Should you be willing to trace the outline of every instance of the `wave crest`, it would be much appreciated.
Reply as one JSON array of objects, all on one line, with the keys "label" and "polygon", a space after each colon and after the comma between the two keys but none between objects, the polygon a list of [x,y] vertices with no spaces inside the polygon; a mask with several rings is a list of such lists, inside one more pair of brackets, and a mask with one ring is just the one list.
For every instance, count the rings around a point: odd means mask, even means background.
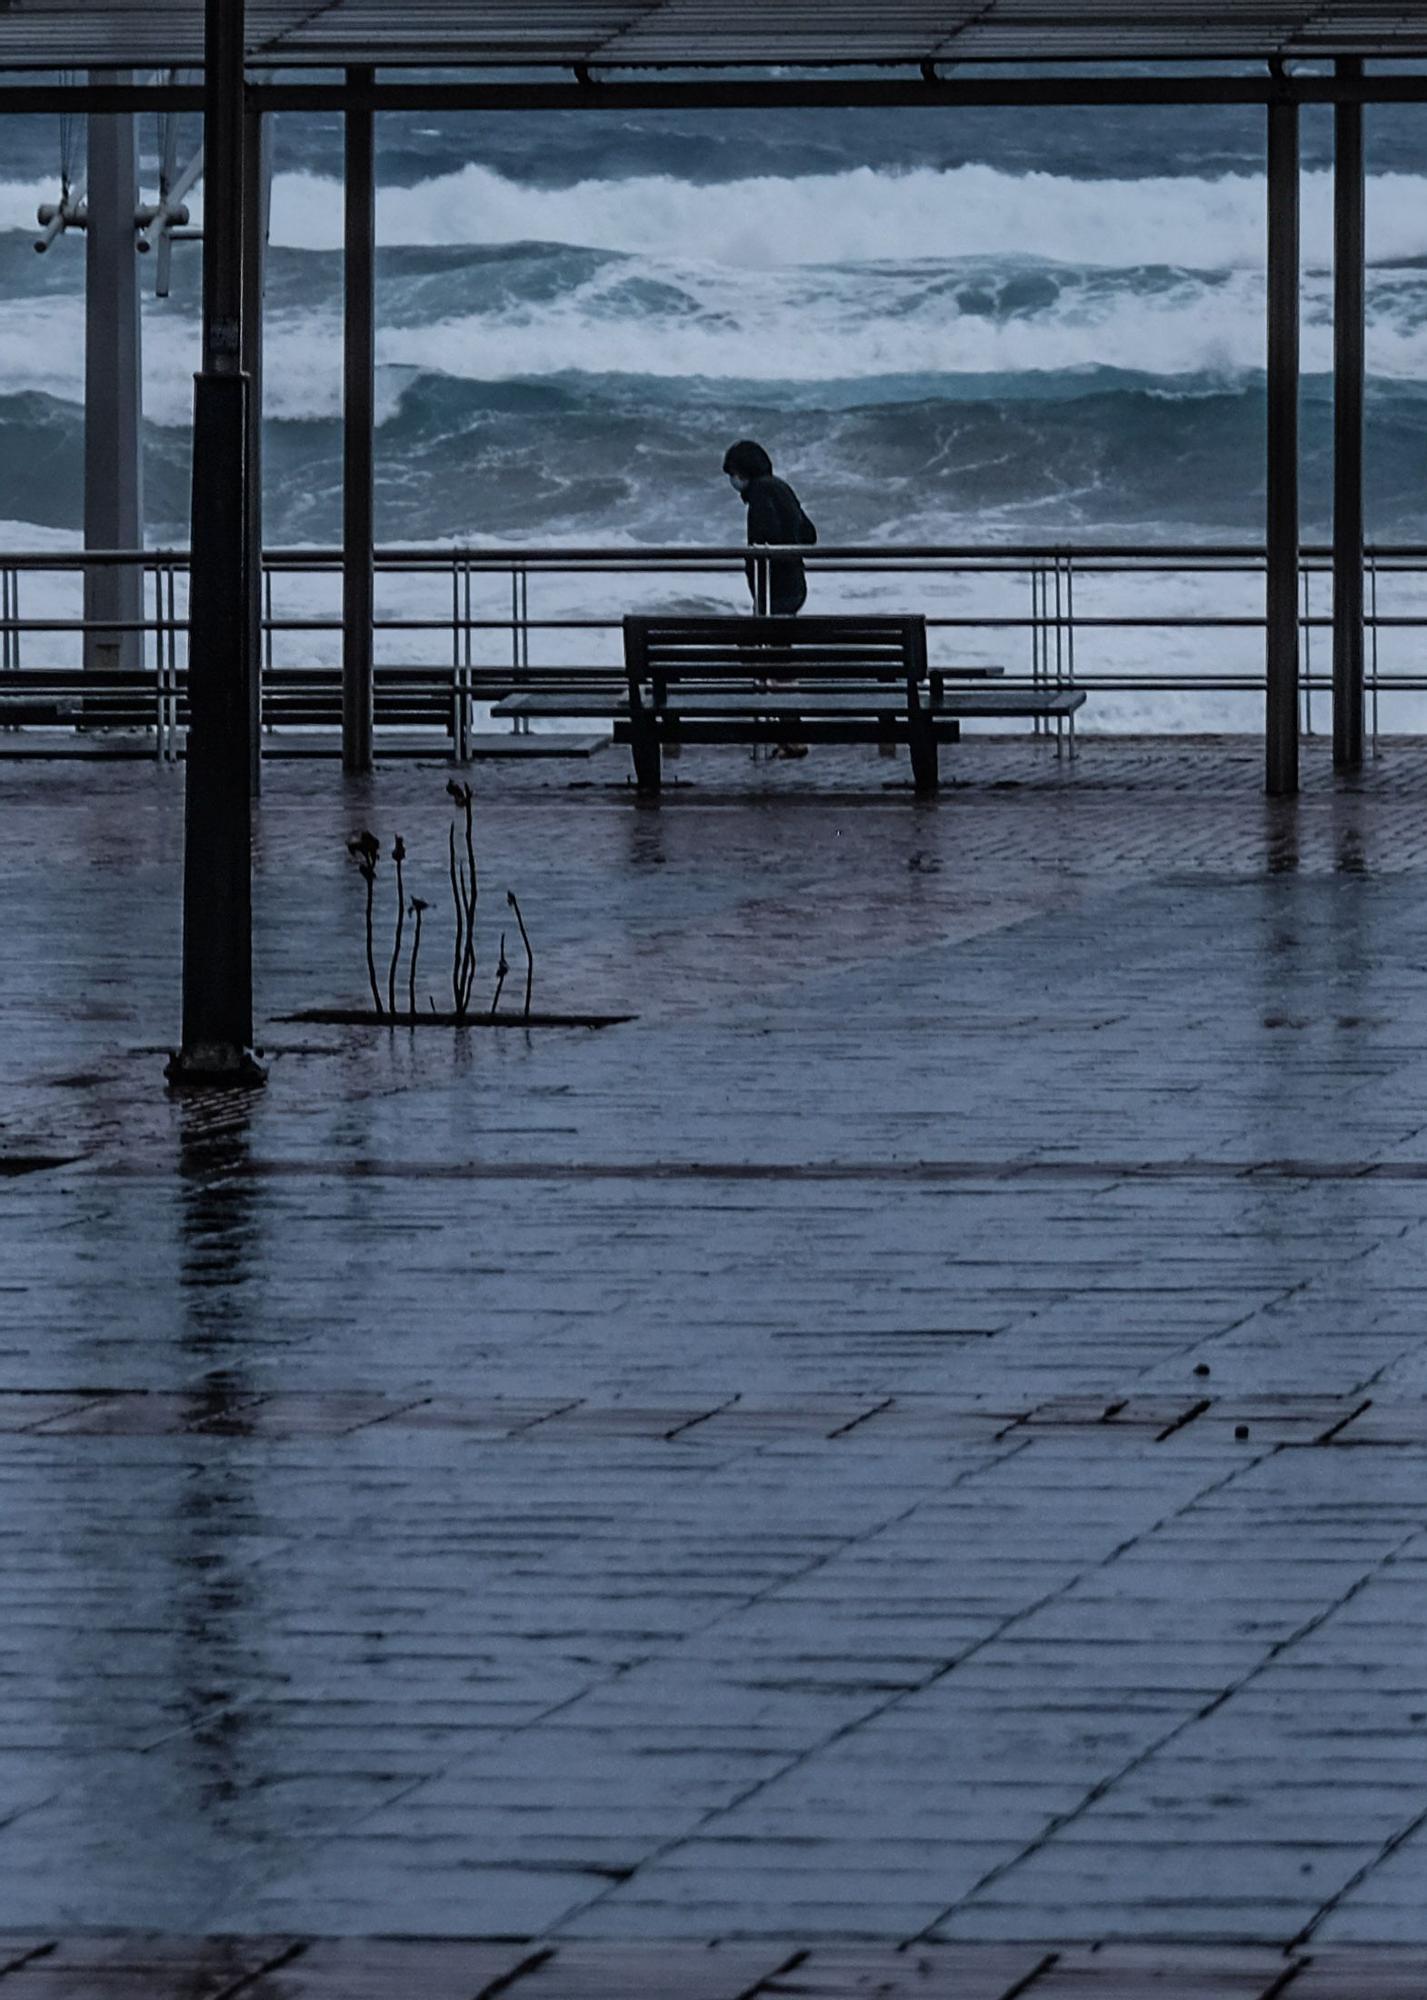
[{"label": "wave crest", "polygon": [[[1015,254],[1066,261],[1139,265],[1168,260],[1202,270],[1261,268],[1265,249],[1265,182],[1260,175],[1183,176],[1087,181],[1046,173],[1011,174],[983,165],[891,172],[864,167],[836,174],[754,178],[702,186],[662,176],[584,182],[558,189],[533,187],[474,164],[416,187],[383,189],[377,199],[381,240],[407,244],[493,243],[536,240],[703,260],[734,270],[767,270],[786,265]],[[1427,178],[1397,174],[1373,177],[1369,185],[1369,248],[1373,258],[1390,260],[1427,255]],[[341,243],[341,193],[338,183],[309,175],[280,176],[274,190],[274,240],[297,247],[330,250]],[[1303,241],[1307,260],[1328,267],[1332,257],[1332,174],[1312,171],[1303,176]]]}]

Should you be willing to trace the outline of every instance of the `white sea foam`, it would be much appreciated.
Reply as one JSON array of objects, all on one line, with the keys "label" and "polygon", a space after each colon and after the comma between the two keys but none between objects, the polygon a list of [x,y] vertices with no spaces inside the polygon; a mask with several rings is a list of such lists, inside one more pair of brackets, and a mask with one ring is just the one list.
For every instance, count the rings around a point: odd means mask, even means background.
[{"label": "white sea foam", "polygon": [[[979,164],[895,172],[862,167],[841,174],[754,178],[701,186],[662,175],[580,182],[564,188],[538,188],[474,164],[415,186],[382,188],[377,199],[380,240],[416,246],[547,241],[678,258],[693,256],[736,270],[772,269],[788,264],[1013,254],[1128,266],[1169,261],[1205,270],[1261,267],[1265,245],[1265,182],[1258,174],[1086,180],[1046,173],[1013,174]],[[273,198],[273,241],[299,249],[334,250],[342,243],[342,191],[336,180],[297,172],[276,177]],[[1427,177],[1390,174],[1370,177],[1368,192],[1368,252],[1375,261],[1427,255]],[[1332,174],[1319,169],[1303,175],[1303,242],[1306,261],[1326,268],[1331,260]],[[33,230],[37,205],[55,198],[51,181],[0,181],[0,230]],[[190,203],[201,221],[201,188]]]},{"label": "white sea foam", "polygon": [[[821,385],[835,385],[838,401],[935,395],[938,377],[1051,376],[1111,367],[1144,375],[1164,385],[1231,386],[1263,369],[1264,289],[1260,274],[1241,270],[1209,284],[1191,274],[1153,288],[1067,273],[1043,305],[1005,317],[960,307],[943,271],[838,271],[815,283],[810,272],[752,274],[735,298],[722,298],[705,273],[687,266],[657,275],[677,279],[677,310],[618,309],[599,281],[576,287],[561,298],[379,329],[379,422],[391,417],[404,384],[417,372],[481,382],[585,374],[690,382],[802,383],[815,402]],[[83,301],[71,295],[0,303],[0,395],[36,391],[76,403],[84,397]],[[342,336],[338,316],[325,308],[269,315],[264,406],[279,422],[333,418],[341,408]],[[1427,280],[1415,272],[1374,281],[1369,368],[1379,379],[1409,381],[1427,376]],[[145,413],[161,425],[187,424],[199,355],[197,317],[169,306],[145,312]],[[1302,357],[1306,373],[1331,368],[1331,284],[1321,275],[1305,280]]]},{"label": "white sea foam", "polygon": [[[862,168],[844,173],[697,185],[662,176],[583,182],[559,189],[533,188],[476,165],[411,188],[385,188],[378,196],[378,229],[382,241],[418,245],[547,241],[681,258],[693,255],[738,270],[772,269],[788,264],[1016,254],[1098,264],[1141,265],[1168,261],[1206,270],[1259,268],[1265,252],[1265,182],[1257,175],[1084,180],[1044,173],[1010,174],[976,163],[947,170],[919,169],[898,173]],[[1368,183],[1369,251],[1376,260],[1427,255],[1427,178],[1386,174]],[[337,182],[308,175],[285,175],[274,184],[273,240],[298,248],[333,249],[341,245],[342,194]],[[1324,170],[1303,176],[1303,241],[1306,260],[1326,267],[1332,259],[1332,176]]]},{"label": "white sea foam", "polygon": [[[387,243],[477,245],[536,239],[621,251],[625,256],[558,295],[380,329],[384,416],[412,369],[480,381],[579,373],[756,382],[850,383],[881,378],[1050,373],[1110,367],[1173,378],[1233,379],[1263,367],[1263,179],[1246,175],[1087,182],[1044,174],[1012,175],[974,164],[944,172],[854,172],[698,186],[660,176],[535,189],[476,166],[423,186],[381,192],[379,230]],[[84,386],[81,304],[73,294],[10,300],[0,307],[0,394],[32,389],[78,402]],[[331,418],[340,410],[341,330],[334,299],[270,316],[266,406],[277,419]],[[1369,368],[1379,377],[1409,381],[1427,375],[1427,280],[1420,271],[1374,273]],[[160,424],[187,423],[198,344],[194,317],[172,305],[146,313],[146,410]],[[1330,176],[1305,175],[1304,369],[1331,366]],[[342,192],[335,182],[301,174],[279,176],[274,197],[274,240],[312,250],[340,245]],[[1397,175],[1370,182],[1370,247],[1377,258],[1427,257],[1427,179]],[[957,279],[957,260],[980,260],[1004,274],[1039,268],[1053,282],[1044,298],[1013,311],[974,305]],[[28,227],[46,186],[0,182],[0,226]]]}]

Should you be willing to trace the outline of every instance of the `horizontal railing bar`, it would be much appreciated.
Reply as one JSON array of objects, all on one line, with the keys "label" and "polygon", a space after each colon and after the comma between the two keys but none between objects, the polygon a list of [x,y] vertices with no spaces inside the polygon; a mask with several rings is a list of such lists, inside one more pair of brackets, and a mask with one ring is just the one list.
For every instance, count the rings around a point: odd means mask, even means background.
[{"label": "horizontal railing bar", "polygon": [[[187,685],[187,668],[177,668],[177,682],[167,678],[169,670],[139,669],[128,672],[78,667],[0,669],[0,694],[11,686],[37,691],[47,687],[100,700],[150,692],[159,680],[182,691]],[[1164,687],[1188,691],[1243,688],[1263,690],[1263,674],[1192,676],[1139,675],[1076,671],[1075,687],[1136,690]],[[300,700],[311,694],[337,693],[342,673],[338,663],[310,663],[264,671],[264,682],[278,697]],[[622,690],[627,678],[623,667],[587,669],[552,667],[530,669],[531,684]],[[433,687],[449,693],[455,668],[412,669],[399,664],[376,669],[379,674],[422,676],[404,691],[399,682],[387,687],[392,699],[417,698]],[[1364,685],[1403,690],[1418,685],[1418,675],[1382,669],[1376,677],[1365,674]],[[994,687],[1011,690],[1041,685],[1041,679],[1031,673],[1009,672],[996,675]],[[525,677],[504,668],[473,669],[479,681],[503,685]],[[1299,673],[1299,685],[1304,688],[1332,688],[1332,673]],[[955,677],[956,667],[932,661],[929,671]],[[794,677],[813,684],[820,678],[813,674]]]},{"label": "horizontal railing bar", "polygon": [[[1045,616],[974,614],[928,616],[924,621],[928,630],[1023,630],[1074,626],[1078,630],[1197,630],[1262,628],[1266,622],[1262,614],[1133,614],[1096,616],[1052,611]],[[190,628],[187,618],[152,620],[28,618],[0,618],[0,633],[185,632]],[[460,620],[459,629],[472,631],[563,630],[620,631],[620,619]],[[342,632],[341,619],[263,619],[263,632]],[[373,619],[373,631],[451,632],[453,622],[449,616],[443,619]],[[1364,629],[1415,629],[1427,626],[1426,612],[1364,615]],[[1300,630],[1332,630],[1331,614],[1315,614],[1298,620]],[[519,671],[489,663],[473,663],[472,671]],[[419,663],[377,663],[394,667]],[[804,641],[801,650],[816,642]]]},{"label": "horizontal railing bar", "polygon": [[[854,563],[882,568],[929,562],[984,565],[992,569],[1060,560],[1088,567],[1129,563],[1152,572],[1204,565],[1216,569],[1227,563],[1258,569],[1267,559],[1260,544],[1126,544],[1060,543],[1008,544],[990,548],[983,544],[862,545],[661,545],[643,549],[596,547],[427,548],[375,550],[376,567],[392,573],[458,566],[486,569],[607,566],[615,570],[733,564],[792,556],[815,568]],[[189,567],[187,549],[21,550],[0,553],[0,568],[77,570],[111,566],[144,567],[149,573]],[[342,550],[330,546],[266,549],[263,562],[268,569],[342,570]],[[1365,545],[1365,561],[1420,563],[1427,559],[1427,544]],[[1331,565],[1332,551],[1329,545],[1303,544],[1299,561],[1304,565]]]},{"label": "horizontal railing bar", "polygon": [[[424,660],[376,664],[377,722],[387,730],[423,726],[445,706],[452,740],[459,745],[472,708],[513,687],[616,685],[624,678],[619,614],[525,617],[523,578],[600,576],[651,581],[715,575],[742,583],[750,559],[761,572],[779,559],[796,559],[821,577],[877,577],[876,595],[927,600],[933,576],[966,584],[950,601],[1025,606],[1028,581],[1029,610],[937,610],[922,619],[927,631],[952,634],[947,649],[966,661],[1014,651],[1009,635],[1033,634],[1031,669],[997,670],[1000,688],[1016,692],[1066,685],[1101,696],[1190,691],[1262,697],[1263,671],[1083,670],[1074,659],[1075,635],[1264,632],[1257,596],[1267,569],[1260,543],[1047,543],[783,546],[747,545],[396,547],[374,551],[377,577],[413,579],[397,599],[419,604],[466,581],[466,614],[445,606],[435,615],[386,614],[372,620],[378,634],[431,635],[430,643],[388,649],[427,655]],[[184,548],[0,552],[7,583],[7,613],[0,626],[13,667],[0,670],[0,710],[20,728],[39,725],[47,703],[52,719],[125,714],[153,697],[186,705],[188,617],[165,614],[163,603],[187,603],[190,555]],[[77,577],[99,568],[141,573],[153,617],[20,616],[17,597],[27,571]],[[333,580],[331,611],[264,617],[262,635],[311,635],[314,653],[332,653],[345,624],[335,599],[344,559],[340,547],[280,546],[263,554],[269,586],[283,577]],[[342,669],[335,657],[264,668],[265,727],[333,725]],[[142,636],[142,653],[168,651],[170,658],[127,670],[21,666],[19,639],[94,633]],[[854,643],[865,651],[898,622],[898,612],[851,609],[801,620],[793,673],[816,648],[821,617],[867,632]],[[1389,589],[1395,578],[1427,577],[1427,544],[1367,545],[1364,563]],[[1297,684],[1306,695],[1332,691],[1331,672],[1313,670],[1307,639],[1333,630],[1330,611],[1303,609],[1296,623],[1305,643]],[[527,658],[531,633],[596,633],[578,664]],[[1213,595],[1248,606],[1236,611],[1165,608],[1185,601],[1189,579],[1253,578],[1251,591],[1220,584]],[[1376,699],[1427,692],[1427,673],[1372,667],[1362,685]],[[1375,635],[1427,630],[1427,611],[1382,609],[1364,616],[1363,631]],[[1331,575],[1332,549],[1310,542],[1299,549],[1300,604],[1310,603],[1309,580]],[[473,580],[516,595],[512,610],[471,616]],[[503,641],[509,661],[474,659],[477,635]],[[698,613],[716,638],[740,607]],[[1150,609],[1094,610],[1100,580],[1110,601],[1149,603]],[[638,592],[613,583],[607,596],[639,602]],[[1079,611],[1059,579],[1082,583]],[[682,614],[654,612],[642,620],[657,634],[661,621]],[[931,672],[956,676],[956,663],[931,659]],[[320,603],[329,592],[309,585],[304,594]],[[77,602],[78,593],[67,585],[60,601]]]}]

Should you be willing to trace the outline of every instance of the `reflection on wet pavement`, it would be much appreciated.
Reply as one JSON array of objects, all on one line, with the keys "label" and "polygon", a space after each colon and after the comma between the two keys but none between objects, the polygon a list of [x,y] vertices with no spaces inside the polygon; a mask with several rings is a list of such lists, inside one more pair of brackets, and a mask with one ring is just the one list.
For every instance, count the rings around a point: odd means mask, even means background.
[{"label": "reflection on wet pavement", "polygon": [[63,771],[0,766],[15,838],[0,860],[5,937],[0,1284],[0,1993],[72,1995],[569,1994],[1094,1991],[1157,1970],[1156,1990],[1376,1994],[1427,1941],[1427,1222],[1427,756],[1401,745],[1348,794],[1310,747],[1298,803],[1265,807],[1255,746],[1085,744],[1073,767],[1041,745],[963,745],[960,785],[917,805],[873,755],[759,766],[691,751],[659,810],[531,768],[480,767],[484,979],[510,881],[537,936],[545,1005],[639,1015],[619,1029],[490,1035],[270,1025],[285,1011],[362,1001],[361,904],[344,850],[353,823],[404,831],[439,985],[442,768],[383,770],[357,795],[331,769],[277,767],[261,803],[257,955],[271,1079],[265,1091],[170,1096],[160,1076],[176,1007],[179,781],[173,773],[87,766],[82,811]]}]

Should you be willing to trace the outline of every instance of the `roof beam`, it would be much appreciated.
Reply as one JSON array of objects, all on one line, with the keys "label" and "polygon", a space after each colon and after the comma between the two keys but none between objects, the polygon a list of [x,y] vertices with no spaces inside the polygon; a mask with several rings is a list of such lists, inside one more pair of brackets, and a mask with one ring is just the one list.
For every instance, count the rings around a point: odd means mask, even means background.
[{"label": "roof beam", "polygon": [[[1427,72],[1364,76],[1361,80],[1330,75],[1252,76],[1112,76],[1095,73],[1070,75],[772,79],[709,78],[701,81],[570,82],[384,81],[372,86],[371,102],[375,111],[753,110],[783,108],[975,107],[1253,105],[1285,100],[1302,104],[1427,102]],[[74,85],[0,83],[0,115],[202,110],[202,85],[124,85],[75,81]],[[344,83],[248,80],[248,102],[259,111],[342,112],[351,97]]]}]

